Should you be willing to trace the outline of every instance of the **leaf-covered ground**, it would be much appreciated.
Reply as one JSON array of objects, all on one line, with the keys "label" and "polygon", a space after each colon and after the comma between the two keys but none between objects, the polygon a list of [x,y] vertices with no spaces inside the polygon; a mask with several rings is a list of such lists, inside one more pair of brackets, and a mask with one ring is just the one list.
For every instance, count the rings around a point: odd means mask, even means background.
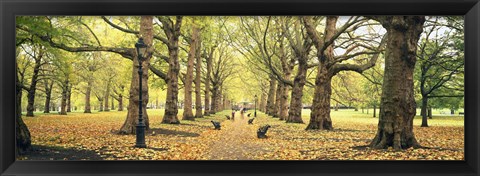
[{"label": "leaf-covered ground", "polygon": [[[226,111],[192,121],[182,121],[180,125],[160,124],[163,110],[148,110],[151,128],[146,137],[148,148],[142,149],[134,148],[135,135],[119,135],[115,133],[123,123],[127,112],[102,112],[90,114],[74,113],[64,116],[54,114],[40,115],[33,117],[24,117],[25,122],[30,129],[34,150],[18,158],[22,160],[464,160],[464,138],[463,117],[446,116],[429,119],[429,128],[419,128],[421,122],[419,118],[414,120],[414,132],[420,144],[431,149],[409,149],[402,151],[394,151],[390,149],[378,150],[355,147],[367,145],[373,138],[377,128],[378,118],[373,118],[369,115],[351,110],[332,111],[333,131],[304,131],[308,121],[309,110],[303,111],[305,124],[289,124],[259,112],[252,126],[247,124],[248,117],[241,117],[238,112],[234,121],[228,120],[224,116],[232,111]],[[268,139],[257,139],[256,134],[257,129],[267,123],[272,126],[267,133]],[[222,125],[222,130],[214,130],[210,120],[220,121]]]}]

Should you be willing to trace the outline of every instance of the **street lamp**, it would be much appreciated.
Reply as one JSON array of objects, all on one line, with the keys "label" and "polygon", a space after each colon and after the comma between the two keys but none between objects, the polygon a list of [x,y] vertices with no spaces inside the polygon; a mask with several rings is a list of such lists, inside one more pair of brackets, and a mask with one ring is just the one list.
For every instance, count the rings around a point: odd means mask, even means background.
[{"label": "street lamp", "polygon": [[146,148],[145,139],[145,130],[146,126],[143,117],[143,111],[142,104],[143,106],[142,93],[142,78],[143,72],[142,67],[142,63],[145,58],[144,57],[146,53],[147,45],[144,43],[143,38],[139,38],[138,42],[135,45],[138,57],[138,64],[139,84],[139,114],[138,123],[136,127],[136,143],[135,147],[142,148]]},{"label": "street lamp", "polygon": [[255,100],[255,106],[254,117],[256,117],[256,109],[257,105],[256,107],[257,101],[257,95],[254,96]]}]

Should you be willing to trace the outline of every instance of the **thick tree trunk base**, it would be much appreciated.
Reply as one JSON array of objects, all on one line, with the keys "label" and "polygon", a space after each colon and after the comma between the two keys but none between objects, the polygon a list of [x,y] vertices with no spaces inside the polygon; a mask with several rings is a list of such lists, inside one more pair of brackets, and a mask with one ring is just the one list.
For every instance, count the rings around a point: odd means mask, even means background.
[{"label": "thick tree trunk base", "polygon": [[310,122],[306,128],[306,130],[333,130],[332,122],[330,120],[330,122],[325,120],[324,121]]},{"label": "thick tree trunk base", "polygon": [[413,136],[403,135],[397,137],[393,134],[389,134],[385,131],[381,131],[381,135],[377,135],[374,139],[368,146],[375,149],[386,149],[390,147],[393,147],[393,149],[398,150],[407,149],[412,147],[415,148],[422,148],[422,147],[416,140]]},{"label": "thick tree trunk base", "polygon": [[300,117],[302,116],[292,116],[286,119],[286,123],[302,123],[302,124],[304,123],[302,118]]}]

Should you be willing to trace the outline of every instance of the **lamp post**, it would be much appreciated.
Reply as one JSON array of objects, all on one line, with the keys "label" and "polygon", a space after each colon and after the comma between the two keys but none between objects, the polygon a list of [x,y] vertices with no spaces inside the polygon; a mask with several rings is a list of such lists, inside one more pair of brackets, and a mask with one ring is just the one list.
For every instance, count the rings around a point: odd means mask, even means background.
[{"label": "lamp post", "polygon": [[256,109],[257,105],[256,107],[257,101],[257,95],[254,96],[255,100],[255,106],[254,117],[256,117]]},{"label": "lamp post", "polygon": [[142,104],[143,106],[142,93],[142,74],[143,76],[142,64],[147,47],[148,46],[144,43],[143,38],[139,38],[138,42],[135,45],[138,57],[138,64],[139,84],[139,114],[138,123],[136,127],[136,143],[135,147],[142,148],[146,148],[145,139],[145,128],[146,126],[143,117],[143,111]]}]

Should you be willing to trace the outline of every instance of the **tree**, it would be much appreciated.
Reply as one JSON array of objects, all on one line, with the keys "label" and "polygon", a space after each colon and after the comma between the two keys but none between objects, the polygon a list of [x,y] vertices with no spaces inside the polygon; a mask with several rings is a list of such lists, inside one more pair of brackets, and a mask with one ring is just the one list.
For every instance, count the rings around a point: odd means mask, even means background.
[{"label": "tree", "polygon": [[195,87],[195,118],[201,118],[203,117],[202,110],[201,91],[201,76],[202,66],[201,47],[202,39],[200,36],[198,39],[199,41],[197,42],[196,55],[195,53],[196,58],[195,65],[195,81],[194,79]]},{"label": "tree", "polygon": [[[322,38],[316,28],[312,21],[312,17],[304,17],[303,22],[309,36],[317,49],[317,56],[318,60],[317,69],[317,75],[315,79],[315,87],[314,96],[312,104],[312,111],[310,115],[310,121],[306,129],[309,130],[320,130],[318,129],[332,130],[333,128],[330,116],[331,83],[332,77],[339,73],[341,71],[354,71],[360,73],[374,66],[378,57],[381,44],[376,47],[365,44],[355,44],[360,42],[356,41],[358,40],[362,41],[367,40],[373,41],[371,38],[355,37],[354,30],[362,26],[362,23],[367,20],[357,17],[350,17],[344,25],[337,29],[336,24],[339,16],[326,16],[324,33]],[[347,47],[345,53],[339,56],[335,56],[333,51],[334,49],[335,42],[345,31],[349,37],[353,35],[350,42],[343,42]],[[357,58],[357,56],[364,54],[375,54],[369,59],[363,59],[367,61],[359,64],[343,63],[341,62]],[[378,38],[378,36],[373,37]]]},{"label": "tree", "polygon": [[[16,113],[15,122],[16,136],[15,134],[16,140],[16,153],[21,153],[31,149],[31,139],[30,132],[28,128],[24,122],[21,116],[21,110],[22,92],[23,80],[19,80],[19,78],[23,78],[23,77],[20,72],[20,75],[15,76],[16,82]],[[17,44],[17,51],[16,56],[18,59],[19,55],[18,51],[18,45],[20,44]],[[19,70],[18,63],[17,61],[16,64],[16,69]]]},{"label": "tree", "polygon": [[404,149],[412,147],[420,147],[413,133],[413,119],[415,115],[416,107],[413,89],[413,76],[416,60],[417,45],[420,35],[423,31],[423,27],[425,20],[425,16],[380,16],[382,17],[371,17],[380,22],[387,31],[387,41],[385,53],[385,70],[382,88],[381,107],[379,118],[378,129],[373,141],[368,145],[373,148],[385,148],[392,147],[396,150]]},{"label": "tree", "polygon": [[167,96],[165,113],[161,123],[172,124],[179,124],[180,122],[177,117],[178,111],[177,102],[178,104],[178,78],[180,67],[178,56],[178,44],[182,22],[183,17],[177,16],[174,23],[171,18],[165,17],[157,17],[162,24],[162,28],[164,32],[167,37],[168,42],[166,43],[168,50],[169,55],[168,60],[169,68],[166,76],[167,90]]},{"label": "tree", "polygon": [[192,31],[192,33],[190,41],[190,48],[188,53],[187,70],[185,77],[184,89],[185,91],[184,96],[185,96],[184,100],[185,104],[182,121],[183,120],[194,120],[195,115],[194,117],[192,110],[192,88],[193,76],[194,62],[196,57],[198,45],[199,45],[199,29],[197,26],[193,26]]},{"label": "tree", "polygon": [[[454,28],[449,28],[447,19],[439,17],[430,17],[426,23],[426,33],[422,36],[423,40],[418,45],[418,54],[417,58],[419,63],[415,75],[419,82],[420,93],[422,97],[421,104],[421,108],[422,122],[421,127],[428,127],[427,116],[428,102],[429,98],[446,96],[437,93],[437,90],[441,88],[458,74],[462,72],[464,67],[463,49],[463,45],[458,45],[461,44],[455,41],[463,38],[463,30],[458,31]],[[456,95],[460,97],[464,95]],[[455,19],[458,21],[462,19]]]}]

